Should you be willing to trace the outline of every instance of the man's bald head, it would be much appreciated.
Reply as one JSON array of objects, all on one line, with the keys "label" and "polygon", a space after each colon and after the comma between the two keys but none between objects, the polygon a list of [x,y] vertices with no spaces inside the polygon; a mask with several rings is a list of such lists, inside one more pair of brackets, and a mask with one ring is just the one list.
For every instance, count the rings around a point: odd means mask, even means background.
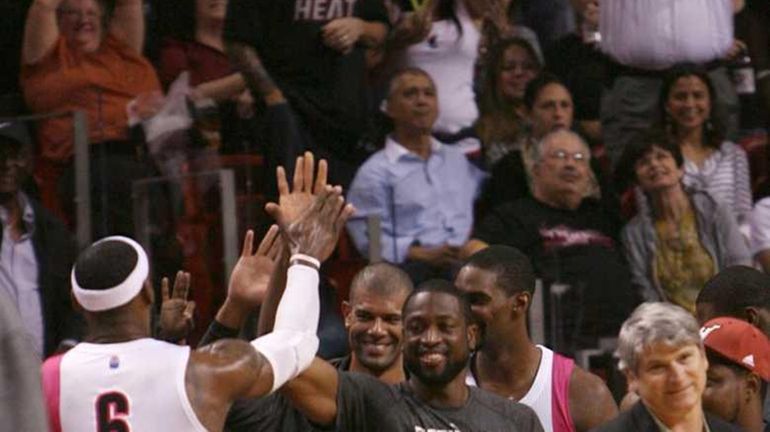
[{"label": "man's bald head", "polygon": [[349,295],[351,305],[356,302],[356,297],[363,293],[385,297],[400,295],[404,298],[413,290],[413,285],[408,275],[402,270],[396,266],[382,262],[368,265],[357,274],[351,283]]},{"label": "man's bald head", "polygon": [[351,348],[351,370],[378,375],[388,372],[402,373],[401,351],[403,334],[402,327],[402,307],[413,286],[408,276],[396,266],[386,263],[378,263],[367,266],[357,274],[352,282],[349,295],[349,302],[343,303],[343,308],[349,343]]}]

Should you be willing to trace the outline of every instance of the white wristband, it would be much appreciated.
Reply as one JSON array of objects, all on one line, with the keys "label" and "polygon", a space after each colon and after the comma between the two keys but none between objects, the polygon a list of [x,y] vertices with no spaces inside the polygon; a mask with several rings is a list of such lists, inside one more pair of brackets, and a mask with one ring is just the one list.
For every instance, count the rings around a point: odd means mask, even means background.
[{"label": "white wristband", "polygon": [[320,269],[321,264],[319,260],[311,256],[299,253],[296,253],[291,256],[289,261],[290,263],[295,260],[297,260],[306,261],[314,265],[315,265],[316,269]]}]

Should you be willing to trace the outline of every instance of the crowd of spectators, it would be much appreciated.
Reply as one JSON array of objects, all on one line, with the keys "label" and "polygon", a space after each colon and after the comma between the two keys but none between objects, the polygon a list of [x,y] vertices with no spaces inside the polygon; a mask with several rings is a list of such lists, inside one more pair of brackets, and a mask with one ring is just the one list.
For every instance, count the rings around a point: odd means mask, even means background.
[{"label": "crowd of spectators", "polygon": [[[531,349],[519,351],[491,339],[470,360],[476,386],[511,387],[505,396],[525,397],[522,388],[483,375],[500,348],[526,363],[537,352],[558,368],[573,370],[562,358],[618,345],[621,371],[644,402],[606,428],[619,430],[633,420],[669,425],[647,392],[639,364],[672,353],[631,351],[635,342],[657,347],[659,336],[679,350],[700,349],[703,359],[723,368],[712,373],[727,376],[734,358],[712,339],[698,344],[693,333],[704,289],[736,265],[770,273],[770,153],[770,10],[760,0],[422,0],[34,0],[0,3],[3,23],[9,30],[2,61],[9,66],[0,81],[0,295],[8,294],[40,360],[70,347],[86,335],[82,317],[70,306],[70,272],[79,248],[74,241],[77,125],[65,113],[85,113],[92,237],[135,236],[139,229],[132,197],[136,180],[166,176],[170,184],[149,194],[151,213],[169,219],[150,229],[152,246],[163,245],[153,265],[164,272],[177,264],[203,262],[177,256],[197,253],[174,212],[208,204],[209,192],[192,194],[180,176],[219,167],[227,155],[259,156],[259,195],[285,207],[304,176],[306,198],[322,194],[324,184],[341,185],[345,200],[356,207],[339,242],[353,251],[350,259],[360,266],[386,260],[391,266],[377,270],[438,296],[452,290],[434,279],[455,282],[489,336],[511,334]],[[499,247],[516,249],[527,258],[544,301],[536,307],[548,324],[543,339],[553,352],[524,338],[532,290],[512,324],[493,320],[473,298],[496,296],[475,287],[475,268],[501,275],[497,256],[518,257]],[[336,328],[336,335],[320,341],[324,356],[354,352],[368,373],[389,369],[366,366],[367,350],[353,340],[337,345],[360,298],[347,297],[348,283],[330,270],[322,272],[322,286],[336,286],[341,308],[324,299],[321,320]],[[312,407],[314,398],[289,390],[283,399],[242,406],[231,427],[258,422],[248,414],[274,404],[299,419],[329,425],[332,411]],[[319,375],[296,388],[314,387],[325,402],[342,387],[365,393],[368,383],[322,378],[332,372],[321,366]],[[201,307],[198,329],[221,322],[220,295]],[[576,411],[572,429],[585,430],[601,423]],[[218,218],[208,218],[200,237],[219,235]],[[306,151],[325,161],[312,188],[314,161]],[[640,335],[658,320],[665,330],[659,335]],[[353,415],[343,419],[350,428],[368,424]],[[247,316],[237,317],[229,330],[246,326]],[[378,292],[378,300],[387,304],[393,292]],[[505,296],[515,298],[521,290],[504,288]],[[603,422],[615,416],[614,406],[604,412]],[[706,324],[733,327],[732,320]],[[358,409],[353,401],[336,409]],[[685,330],[666,336],[674,325]],[[583,376],[576,385],[593,386]],[[357,370],[356,362],[338,368]]]}]

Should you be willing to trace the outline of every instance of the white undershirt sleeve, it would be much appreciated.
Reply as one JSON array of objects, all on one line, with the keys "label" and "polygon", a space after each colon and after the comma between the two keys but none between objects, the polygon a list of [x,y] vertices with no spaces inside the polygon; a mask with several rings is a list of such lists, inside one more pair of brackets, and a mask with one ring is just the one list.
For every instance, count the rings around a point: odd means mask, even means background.
[{"label": "white undershirt sleeve", "polygon": [[252,346],[264,356],[271,365],[274,378],[271,393],[309,367],[317,352],[319,341],[316,334],[320,312],[320,303],[318,290],[319,280],[318,271],[312,267],[300,264],[294,264],[288,270],[286,287],[277,309],[273,331],[252,341]]}]

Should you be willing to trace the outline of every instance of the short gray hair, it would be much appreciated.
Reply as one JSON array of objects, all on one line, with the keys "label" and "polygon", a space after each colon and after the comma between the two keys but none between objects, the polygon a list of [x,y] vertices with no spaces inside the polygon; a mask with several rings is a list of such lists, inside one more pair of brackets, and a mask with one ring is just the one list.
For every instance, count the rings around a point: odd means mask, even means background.
[{"label": "short gray hair", "polygon": [[636,372],[640,355],[650,344],[661,343],[675,347],[693,344],[703,350],[703,346],[699,332],[700,328],[694,316],[682,308],[671,303],[655,302],[647,302],[638,306],[623,324],[620,331],[617,349],[615,355],[619,360],[618,368],[622,371],[629,371]]},{"label": "short gray hair", "polygon": [[390,98],[395,91],[397,85],[402,77],[407,75],[411,75],[422,76],[428,79],[433,87],[435,88],[436,84],[432,76],[425,70],[421,68],[412,66],[403,68],[395,72],[391,78],[388,84],[388,91],[386,97],[386,99]]},{"label": "short gray hair", "polygon": [[562,127],[560,127],[548,132],[531,146],[530,151],[531,160],[534,162],[539,162],[543,157],[545,153],[545,148],[550,141],[557,136],[564,135],[575,139],[580,142],[585,151],[586,160],[590,162],[591,153],[589,145],[586,142],[580,135],[569,129]]}]

